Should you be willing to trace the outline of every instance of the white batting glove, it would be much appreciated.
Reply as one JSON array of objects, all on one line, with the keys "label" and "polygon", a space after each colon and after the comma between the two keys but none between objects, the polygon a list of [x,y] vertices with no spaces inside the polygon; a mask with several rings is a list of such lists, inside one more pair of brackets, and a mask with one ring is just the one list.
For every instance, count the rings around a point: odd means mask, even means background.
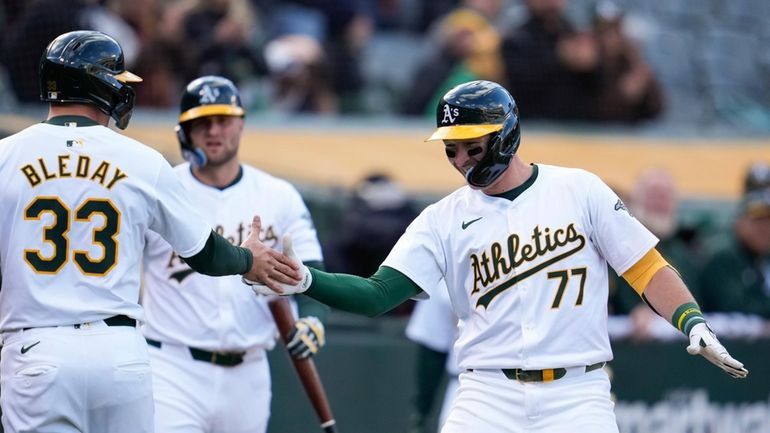
[{"label": "white batting glove", "polygon": [[706,323],[699,323],[691,329],[689,334],[690,344],[687,348],[687,352],[692,355],[702,355],[709,361],[717,366],[734,378],[745,378],[748,374],[748,370],[743,367],[743,364],[732,357],[718,340],[714,333]]},{"label": "white batting glove", "polygon": [[292,240],[290,235],[283,236],[283,253],[288,257],[298,263],[300,267],[299,271],[302,276],[301,282],[295,285],[283,284],[279,284],[282,288],[282,292],[277,292],[260,282],[250,280],[242,276],[243,283],[250,286],[255,293],[259,295],[289,295],[302,293],[308,289],[312,282],[312,276],[308,268],[299,260],[294,251],[292,245]]},{"label": "white batting glove", "polygon": [[313,316],[309,316],[298,319],[295,323],[294,328],[289,336],[289,341],[286,346],[291,356],[297,359],[306,359],[316,354],[325,344],[325,330],[323,325],[319,319]]}]

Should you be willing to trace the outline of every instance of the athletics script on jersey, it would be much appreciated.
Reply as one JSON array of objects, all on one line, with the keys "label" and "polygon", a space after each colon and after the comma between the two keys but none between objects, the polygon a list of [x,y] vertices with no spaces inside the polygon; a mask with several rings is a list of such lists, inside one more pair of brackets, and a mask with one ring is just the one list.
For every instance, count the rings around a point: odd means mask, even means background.
[{"label": "athletics script on jersey", "polygon": [[[577,231],[574,223],[570,223],[567,227],[555,229],[535,227],[531,236],[532,243],[524,243],[519,235],[515,233],[510,235],[505,242],[505,250],[501,243],[495,242],[479,254],[471,254],[470,259],[474,277],[474,287],[470,295],[484,291],[477,301],[476,306],[487,308],[494,298],[519,282],[576,253],[586,245],[585,237]],[[540,262],[539,259],[552,255]],[[515,269],[515,275],[511,275]],[[555,250],[557,255],[552,254]]]},{"label": "athletics script on jersey", "polygon": [[[195,273],[173,250],[170,250],[166,268],[170,270],[169,279],[175,280],[179,283],[191,275]],[[218,224],[213,227],[214,231],[228,240],[233,245],[241,245],[248,234],[249,223],[241,221],[234,230],[226,230],[222,224]],[[273,225],[269,225],[261,229],[259,238],[261,242],[273,249],[278,243],[278,237],[275,229]]]},{"label": "athletics script on jersey", "polygon": [[52,161],[47,161],[42,158],[37,158],[37,164],[28,164],[21,167],[21,171],[27,179],[32,187],[36,187],[43,182],[55,179],[70,178],[86,179],[100,184],[108,189],[112,189],[118,182],[127,178],[127,174],[118,167],[107,161],[96,162],[86,155],[79,155],[73,160],[69,154],[60,154]]}]

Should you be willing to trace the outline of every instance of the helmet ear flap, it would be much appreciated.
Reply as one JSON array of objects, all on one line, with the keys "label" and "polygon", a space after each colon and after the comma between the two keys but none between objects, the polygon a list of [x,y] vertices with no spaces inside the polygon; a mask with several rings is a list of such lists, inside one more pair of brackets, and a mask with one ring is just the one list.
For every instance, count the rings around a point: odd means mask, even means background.
[{"label": "helmet ear flap", "polygon": [[486,187],[504,171],[508,166],[512,157],[518,148],[520,141],[520,133],[518,130],[518,114],[511,110],[505,117],[502,123],[502,129],[490,135],[490,137],[486,153],[478,163],[466,173],[466,180],[470,185],[478,187]]},{"label": "helmet ear flap", "polygon": [[507,168],[513,153],[505,154],[500,149],[500,145],[503,138],[502,133],[498,132],[493,134],[489,141],[489,145],[485,154],[474,167],[469,170],[466,174],[466,181],[473,186],[482,188],[488,186],[504,172]]},{"label": "helmet ear flap", "polygon": [[206,155],[201,149],[195,148],[192,144],[185,127],[181,124],[177,124],[174,129],[178,140],[180,144],[183,158],[195,168],[201,167],[205,165],[207,161]]},{"label": "helmet ear flap", "polygon": [[123,85],[120,89],[116,97],[117,101],[113,104],[113,108],[110,115],[115,121],[116,128],[124,129],[127,127],[132,115],[135,102],[135,92],[131,87]]},{"label": "helmet ear flap", "polygon": [[495,149],[498,153],[499,157],[509,157],[516,153],[520,140],[520,132],[517,130],[519,126],[519,122],[517,110],[513,110],[507,114],[503,122],[503,127],[494,138],[494,142],[490,144],[490,149]]}]

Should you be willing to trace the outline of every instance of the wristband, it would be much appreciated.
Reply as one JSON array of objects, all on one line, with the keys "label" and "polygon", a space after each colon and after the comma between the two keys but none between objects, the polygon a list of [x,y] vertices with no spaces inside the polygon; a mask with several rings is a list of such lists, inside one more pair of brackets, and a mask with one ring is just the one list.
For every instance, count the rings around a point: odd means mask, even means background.
[{"label": "wristband", "polygon": [[705,323],[706,321],[698,305],[692,302],[683,304],[676,309],[672,317],[672,324],[679,330],[688,336],[692,327],[699,323]]}]

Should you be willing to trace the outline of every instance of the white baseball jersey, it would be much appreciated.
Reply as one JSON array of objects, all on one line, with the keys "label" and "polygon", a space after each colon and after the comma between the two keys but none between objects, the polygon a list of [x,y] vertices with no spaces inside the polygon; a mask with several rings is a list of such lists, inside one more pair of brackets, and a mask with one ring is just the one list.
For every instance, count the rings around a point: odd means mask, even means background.
[{"label": "white baseball jersey", "polygon": [[74,127],[78,118],[64,126],[43,123],[34,125],[0,142],[0,272],[3,276],[0,294],[0,330],[82,323],[121,314],[142,320],[142,311],[139,303],[140,267],[145,231],[152,230],[161,234],[183,256],[192,256],[203,248],[211,230],[187,200],[187,194],[164,158],[154,150],[103,126]]},{"label": "white baseball jersey", "polygon": [[624,273],[657,244],[657,238],[629,214],[617,195],[596,176],[583,170],[537,164],[538,173],[534,182],[513,200],[490,196],[466,186],[425,209],[408,228],[382,265],[398,269],[431,295],[445,279],[453,308],[459,319],[459,336],[455,348],[461,369],[507,368],[540,369],[587,365],[612,359],[612,355],[606,327],[608,290],[607,263],[619,274]]},{"label": "white baseball jersey", "polygon": [[[276,329],[265,298],[255,296],[251,290],[246,289],[239,276],[211,277],[196,273],[186,265],[166,242],[150,232],[146,248],[145,277],[145,289],[142,300],[147,318],[143,333],[150,339],[166,342],[175,342],[188,346],[211,351],[243,351],[255,347],[272,348],[275,341]],[[296,255],[304,262],[322,260],[322,252],[309,212],[297,190],[289,183],[242,163],[242,177],[233,185],[221,190],[201,183],[193,176],[189,164],[185,163],[175,167],[176,173],[208,223],[220,234],[235,244],[240,244],[248,234],[253,215],[259,215],[262,223],[261,239],[266,245],[281,250],[281,239],[286,234],[291,234]]]}]

